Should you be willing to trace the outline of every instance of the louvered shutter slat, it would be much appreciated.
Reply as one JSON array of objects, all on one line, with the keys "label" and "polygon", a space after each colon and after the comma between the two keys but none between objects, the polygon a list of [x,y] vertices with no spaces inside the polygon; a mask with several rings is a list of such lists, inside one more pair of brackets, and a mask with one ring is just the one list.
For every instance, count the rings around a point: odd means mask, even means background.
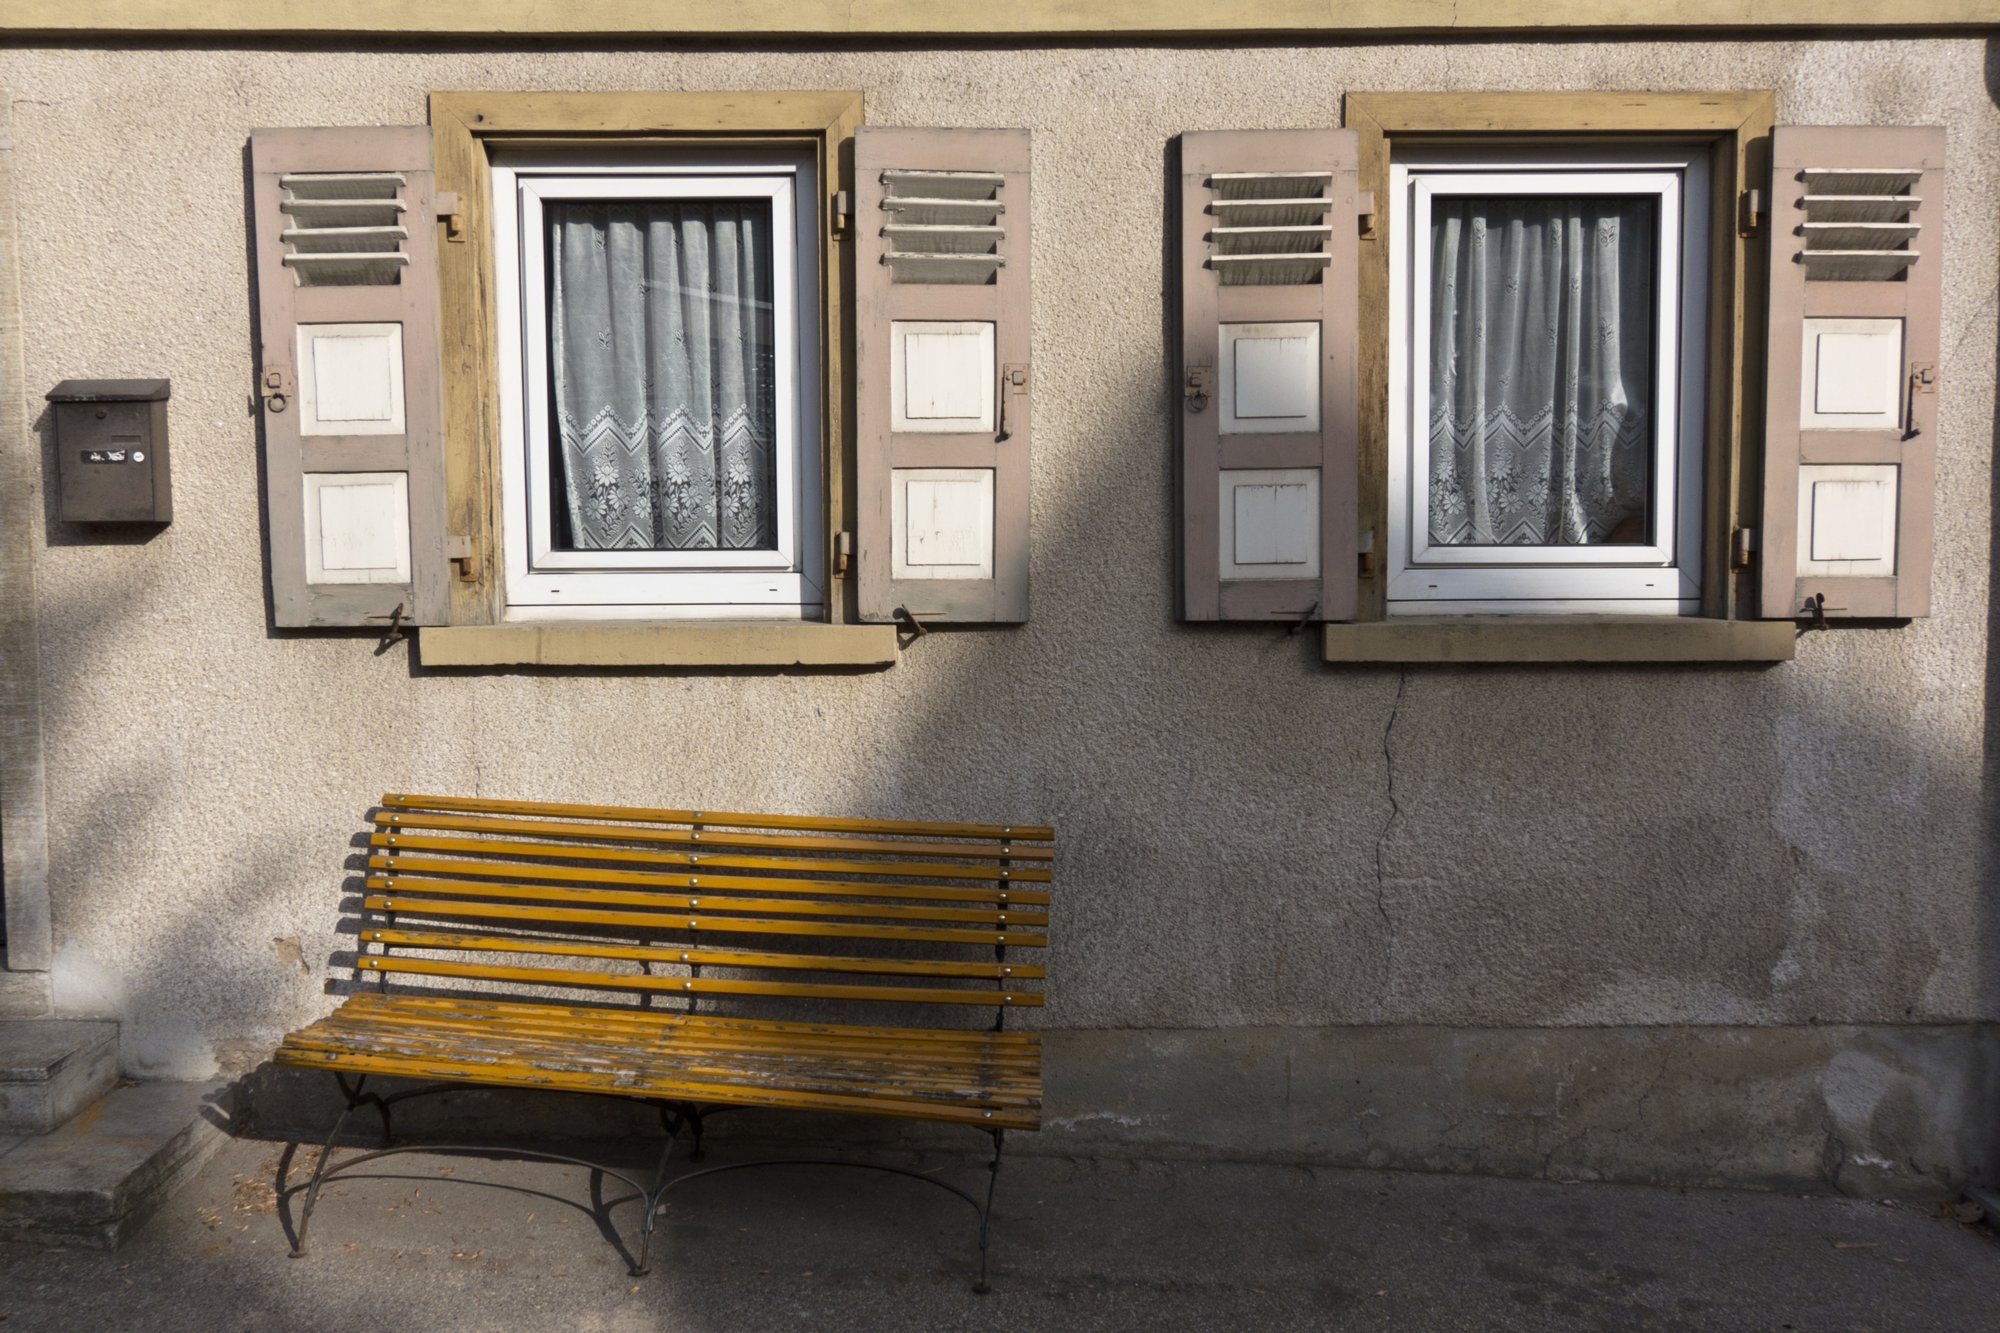
[{"label": "louvered shutter slat", "polygon": [[856,570],[860,618],[885,623],[907,613],[922,621],[985,623],[1023,622],[1028,614],[1030,442],[1029,138],[1026,131],[862,128],[856,134],[857,443]]},{"label": "louvered shutter slat", "polygon": [[1822,614],[1831,619],[1906,618],[1928,614],[1932,548],[1942,243],[1943,131],[1929,128],[1779,126],[1774,130],[1763,530],[1761,541],[1761,614],[1770,619]]},{"label": "louvered shutter slat", "polygon": [[1182,444],[1182,615],[1189,620],[1351,619],[1356,609],[1357,472],[1355,398],[1358,195],[1357,138],[1351,131],[1192,132],[1181,136],[1181,383],[1176,405]]},{"label": "louvered shutter slat", "polygon": [[273,617],[279,626],[388,626],[400,610],[402,624],[442,624],[449,614],[444,539],[437,289],[430,134],[424,127],[259,130],[252,133],[253,201],[259,296],[260,386],[266,466]]}]

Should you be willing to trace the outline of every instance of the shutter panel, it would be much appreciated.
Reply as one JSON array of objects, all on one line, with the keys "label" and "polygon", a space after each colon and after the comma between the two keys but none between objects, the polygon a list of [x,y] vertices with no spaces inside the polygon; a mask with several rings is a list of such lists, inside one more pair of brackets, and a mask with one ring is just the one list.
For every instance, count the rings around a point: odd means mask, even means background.
[{"label": "shutter panel", "polygon": [[1022,622],[1028,618],[1030,443],[1030,139],[1027,131],[862,127],[856,132],[857,446],[856,566],[861,620],[892,621],[900,610],[939,622]]},{"label": "shutter panel", "polygon": [[1188,620],[1353,619],[1357,602],[1356,338],[1359,216],[1357,135],[1348,129],[1188,132],[1181,136],[1181,372],[1175,406],[1182,442],[1182,616]]},{"label": "shutter panel", "polygon": [[1928,615],[1936,438],[1945,133],[1941,128],[1777,127],[1774,132],[1763,529],[1760,610],[1766,618],[1794,618],[1820,594],[1828,618],[1902,618]]},{"label": "shutter panel", "polygon": [[253,130],[251,145],[260,342],[259,390],[264,430],[272,603],[277,626],[387,626],[400,605],[404,624],[442,624],[449,611],[444,529],[434,191],[429,130],[423,126]]}]

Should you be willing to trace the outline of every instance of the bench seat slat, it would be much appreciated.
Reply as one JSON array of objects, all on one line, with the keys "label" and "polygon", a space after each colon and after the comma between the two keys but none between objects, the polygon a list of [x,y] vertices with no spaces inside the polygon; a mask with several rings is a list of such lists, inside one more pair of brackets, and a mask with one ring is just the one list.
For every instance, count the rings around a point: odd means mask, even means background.
[{"label": "bench seat slat", "polygon": [[421,1011],[506,1021],[529,1018],[572,1022],[586,1029],[616,1023],[646,1028],[719,1029],[735,1036],[822,1037],[846,1041],[883,1040],[899,1047],[919,1042],[981,1046],[1040,1046],[1040,1035],[1032,1031],[934,1027],[917,1029],[713,1014],[692,1014],[674,1010],[653,1010],[630,1006],[584,1005],[551,998],[524,999],[405,993],[389,995],[366,990],[352,995],[337,1013],[370,1016],[378,1010],[399,1013]]},{"label": "bench seat slat", "polygon": [[486,1067],[474,1062],[441,1058],[417,1059],[375,1055],[297,1051],[283,1054],[286,1063],[351,1073],[371,1073],[489,1085],[607,1093],[696,1102],[820,1110],[974,1125],[983,1128],[1038,1129],[1039,1110],[1025,1108],[987,1108],[921,1100],[802,1093],[780,1087],[745,1087],[651,1072],[549,1073],[528,1068]]},{"label": "bench seat slat", "polygon": [[752,899],[708,894],[702,886],[689,893],[670,894],[638,891],[570,888],[408,877],[406,865],[392,878],[372,878],[366,881],[368,890],[389,893],[486,897],[543,902],[647,907],[662,910],[783,916],[820,916],[918,922],[963,923],[987,925],[1047,926],[1047,913],[1011,908],[1001,911],[859,902],[827,902],[784,898]]},{"label": "bench seat slat", "polygon": [[[857,876],[1047,883],[1053,879],[1048,868],[1038,867],[973,866],[886,860],[877,862],[813,857],[778,857],[699,852],[650,852],[577,843],[527,843],[522,854],[553,860],[576,858],[729,869],[746,869],[793,873],[818,873]],[[481,850],[495,852],[494,846],[486,843]],[[391,845],[392,856],[402,844]],[[401,835],[382,835],[387,846],[389,838]]]},{"label": "bench seat slat", "polygon": [[396,930],[369,928],[359,933],[362,941],[402,947],[432,948],[468,952],[509,952],[729,967],[757,967],[783,970],[937,977],[1042,979],[1046,973],[1042,966],[920,959],[875,958],[684,947],[606,944],[527,936]]},{"label": "bench seat slat", "polygon": [[860,1000],[939,1004],[1040,1006],[1042,998],[1038,992],[906,986],[877,986],[680,977],[455,962],[433,958],[369,954],[358,959],[363,972],[383,972],[515,982],[531,985],[569,986],[696,995],[748,995],[831,1000]]},{"label": "bench seat slat", "polygon": [[[1009,883],[987,887],[892,882],[864,883],[754,875],[717,875],[704,864],[682,873],[664,873],[472,858],[500,855],[540,856],[549,850],[533,845],[444,838],[402,837],[393,851],[387,850],[387,837],[377,834],[371,838],[371,846],[384,849],[371,856],[370,868],[383,869],[392,857],[398,873],[443,873],[468,876],[663,887],[744,890],[763,892],[990,903],[1000,900],[1026,905],[1048,905],[1050,891]],[[604,859],[641,860],[644,854],[613,853]],[[412,851],[463,854],[440,858],[408,855]],[[579,855],[585,849],[566,849],[562,860]]]},{"label": "bench seat slat", "polygon": [[1054,850],[1043,844],[962,843],[756,833],[704,826],[698,829],[654,829],[614,823],[574,823],[516,819],[497,816],[442,814],[380,810],[372,817],[375,825],[390,832],[418,828],[463,832],[511,834],[562,841],[573,837],[605,842],[696,848],[721,847],[794,853],[852,852],[870,855],[985,860],[1052,861]]},{"label": "bench seat slat", "polygon": [[860,1059],[705,1048],[634,1049],[539,1042],[512,1033],[490,1053],[468,1043],[463,1034],[410,1029],[366,1032],[302,1032],[288,1043],[292,1050],[336,1053],[362,1051],[413,1058],[463,1058],[485,1064],[517,1064],[553,1072],[580,1072],[670,1066],[677,1073],[733,1083],[781,1081],[801,1091],[872,1094],[882,1092],[938,1096],[990,1105],[1036,1106],[1040,1101],[1039,1077],[1033,1072],[971,1065],[917,1067],[892,1059]]},{"label": "bench seat slat", "polygon": [[1050,826],[837,818],[545,802],[512,801],[399,793],[383,795],[381,805],[395,809],[454,811],[678,824],[700,823],[745,828],[786,829],[1047,842],[1055,838]]},{"label": "bench seat slat", "polygon": [[484,903],[405,895],[400,892],[368,895],[363,901],[365,910],[406,916],[491,919],[634,927],[655,931],[691,931],[812,936],[835,938],[1042,947],[1045,938],[1031,931],[954,929],[950,928],[795,921],[779,919],[719,917],[706,913],[666,913],[583,909],[527,903]]},{"label": "bench seat slat", "polygon": [[[670,1030],[593,1030],[582,1035],[583,1044],[619,1040],[653,1049],[726,1050],[785,1057],[804,1056],[886,1060],[919,1069],[948,1068],[975,1062],[1011,1074],[1030,1074],[1041,1067],[1037,1046],[944,1046],[930,1042],[897,1042],[885,1039],[859,1041],[788,1034],[725,1032],[689,1027]],[[570,1047],[579,1043],[579,1031],[573,1026],[528,1020],[499,1022],[435,1014],[414,1017],[399,1010],[367,1013],[358,1019],[330,1015],[325,1031],[344,1030],[355,1025],[374,1032],[413,1028],[454,1035],[467,1040],[489,1040],[501,1033],[505,1039],[550,1040]]]},{"label": "bench seat slat", "polygon": [[[1003,879],[1047,884],[1050,878],[1047,867],[1001,867],[997,865],[951,865],[937,861],[856,861],[842,857],[746,857],[729,853],[709,853],[696,844],[683,853],[659,853],[671,863],[678,857],[680,865],[710,865],[740,869],[819,871],[828,875],[894,875],[910,879]],[[561,857],[573,843],[635,843],[639,845],[660,845],[660,839],[640,836],[640,831],[607,825],[539,825],[533,821],[478,821],[442,816],[422,821],[422,827],[453,833],[499,833],[541,840],[543,857]]]}]

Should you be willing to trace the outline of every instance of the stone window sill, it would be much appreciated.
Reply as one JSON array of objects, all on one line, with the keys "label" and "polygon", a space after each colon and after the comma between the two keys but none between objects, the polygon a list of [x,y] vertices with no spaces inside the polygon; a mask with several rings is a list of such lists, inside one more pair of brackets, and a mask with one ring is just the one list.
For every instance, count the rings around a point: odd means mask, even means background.
[{"label": "stone window sill", "polygon": [[1786,621],[1735,621],[1684,617],[1492,616],[1482,617],[1399,618],[1373,622],[1329,624],[1324,627],[1323,654],[1326,662],[1341,664],[1514,663],[1772,663],[1793,659],[1797,627]]},{"label": "stone window sill", "polygon": [[708,622],[638,623],[564,622],[560,623],[430,627],[419,630],[417,648],[422,666],[467,668],[521,666],[592,667],[876,667],[894,665],[899,653],[894,625],[836,625],[790,622]]}]

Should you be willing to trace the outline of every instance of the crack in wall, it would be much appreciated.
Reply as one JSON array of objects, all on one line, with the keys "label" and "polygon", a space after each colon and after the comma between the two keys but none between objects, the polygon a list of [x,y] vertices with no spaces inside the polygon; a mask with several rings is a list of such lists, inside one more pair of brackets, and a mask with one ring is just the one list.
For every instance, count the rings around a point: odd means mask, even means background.
[{"label": "crack in wall", "polygon": [[1385,775],[1385,795],[1390,810],[1378,833],[1375,846],[1375,905],[1386,929],[1384,982],[1379,1007],[1386,1009],[1394,981],[1396,933],[1395,923],[1386,906],[1385,847],[1401,818],[1401,807],[1396,795],[1392,740],[1393,732],[1406,692],[1409,668],[1404,666],[1399,668],[1397,687],[1382,736],[1381,746]]}]

